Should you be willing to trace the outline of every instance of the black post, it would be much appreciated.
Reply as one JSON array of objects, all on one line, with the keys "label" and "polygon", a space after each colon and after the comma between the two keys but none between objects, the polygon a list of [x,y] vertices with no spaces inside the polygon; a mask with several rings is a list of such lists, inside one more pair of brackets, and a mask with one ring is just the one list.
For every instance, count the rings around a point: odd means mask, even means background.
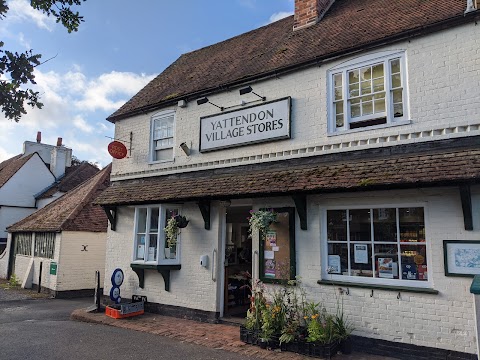
[{"label": "black post", "polygon": [[95,286],[95,303],[97,311],[98,313],[100,310],[100,271],[96,271],[95,276],[96,285]]},{"label": "black post", "polygon": [[36,292],[40,293],[41,291],[41,280],[42,276],[43,262],[40,262],[39,276],[38,281],[38,291]]}]

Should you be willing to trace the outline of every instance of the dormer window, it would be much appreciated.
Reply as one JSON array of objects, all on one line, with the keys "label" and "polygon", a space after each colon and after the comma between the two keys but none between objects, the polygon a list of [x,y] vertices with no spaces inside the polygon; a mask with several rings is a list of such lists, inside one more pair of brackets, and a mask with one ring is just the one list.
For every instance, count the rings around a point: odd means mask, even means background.
[{"label": "dormer window", "polygon": [[174,143],[174,135],[175,113],[174,111],[167,111],[159,113],[152,116],[151,125],[151,162],[159,162],[172,161],[174,157],[173,147]]},{"label": "dormer window", "polygon": [[333,133],[377,126],[385,126],[398,124],[407,119],[408,109],[406,89],[405,66],[405,52],[389,53],[387,55],[383,53],[351,61],[329,71],[330,106],[329,117],[329,132]]}]

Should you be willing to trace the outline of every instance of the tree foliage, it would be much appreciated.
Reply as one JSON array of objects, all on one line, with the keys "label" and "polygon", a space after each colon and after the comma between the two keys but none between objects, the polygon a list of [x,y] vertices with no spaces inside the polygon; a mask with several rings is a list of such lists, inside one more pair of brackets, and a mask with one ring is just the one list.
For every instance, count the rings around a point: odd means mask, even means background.
[{"label": "tree foliage", "polygon": [[[26,114],[25,105],[35,108],[41,109],[43,105],[40,101],[40,96],[39,92],[34,91],[27,86],[36,84],[35,80],[34,71],[35,67],[41,65],[41,54],[34,54],[32,50],[28,50],[23,53],[14,52],[3,49],[5,43],[0,40],[0,107],[6,118],[18,122],[22,115]],[[48,16],[53,16],[57,23],[61,23],[69,33],[77,31],[80,23],[84,21],[82,16],[79,13],[72,10],[72,6],[78,5],[87,0],[61,0],[57,1],[47,0],[30,0],[31,7],[42,12]],[[0,0],[0,21],[6,18],[8,10],[7,0]]]}]

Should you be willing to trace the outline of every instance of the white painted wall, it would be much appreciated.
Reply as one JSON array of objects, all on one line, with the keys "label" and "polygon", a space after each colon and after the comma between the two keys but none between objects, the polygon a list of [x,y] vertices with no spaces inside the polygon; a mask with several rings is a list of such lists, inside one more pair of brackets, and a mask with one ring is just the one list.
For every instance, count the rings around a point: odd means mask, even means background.
[{"label": "white painted wall", "polygon": [[36,208],[26,208],[8,207],[0,207],[0,238],[7,238],[7,233],[6,228],[11,225],[15,223],[28,216],[37,210]]},{"label": "white painted wall", "polygon": [[[130,157],[113,161],[113,180],[128,177],[150,176],[174,172],[200,170],[214,167],[231,166],[342,151],[349,151],[369,147],[376,147],[465,136],[479,135],[480,119],[479,115],[480,91],[478,84],[480,54],[475,51],[479,48],[480,28],[473,23],[387,46],[351,57],[344,58],[287,75],[283,74],[277,78],[252,84],[254,91],[272,100],[288,96],[292,96],[292,139],[246,146],[199,154],[200,117],[217,113],[217,109],[209,104],[199,106],[192,100],[186,108],[171,107],[176,110],[175,145],[175,162],[148,164],[151,115],[160,110],[115,122],[115,138],[127,138],[133,131],[132,153]],[[343,135],[327,136],[327,70],[359,56],[380,51],[406,49],[411,124],[374,130],[367,128],[363,131]],[[255,94],[240,96],[237,88],[221,94],[209,95],[210,101],[225,107],[239,104],[241,99],[248,101],[256,99]],[[184,141],[193,149],[188,158],[178,146]]]},{"label": "white painted wall", "polygon": [[5,251],[1,254],[0,255],[0,279],[5,279],[7,278],[8,268],[9,254],[11,239],[11,234],[8,234],[7,239],[7,245]]},{"label": "white painted wall", "polygon": [[[107,257],[106,261],[104,294],[108,296],[112,286],[110,278],[114,270],[118,267],[122,269],[125,275],[125,279],[121,289],[121,296],[128,299],[132,294],[147,295],[149,302],[185,307],[212,312],[217,311],[217,283],[212,280],[212,254],[214,249],[218,249],[218,240],[219,216],[217,210],[212,208],[211,221],[211,230],[205,230],[203,219],[196,204],[183,204],[183,213],[190,221],[189,225],[181,231],[181,270],[171,270],[170,292],[165,292],[163,277],[155,270],[145,270],[145,289],[140,289],[137,275],[131,270],[130,265],[132,261],[133,239],[134,208],[120,207],[117,216],[117,231],[108,230],[107,245]],[[199,261],[201,255],[209,255],[209,264],[207,268],[201,267]]]},{"label": "white painted wall", "polygon": [[9,205],[31,207],[35,207],[35,200],[34,195],[38,193],[50,185],[55,181],[55,177],[51,173],[37,154],[31,157],[24,166],[20,169],[0,188],[0,205]]},{"label": "white painted wall", "polygon": [[59,198],[65,194],[64,192],[57,192],[48,198],[45,198],[37,200],[37,208],[40,209]]},{"label": "white painted wall", "polygon": [[[107,232],[96,233],[90,232],[79,232],[63,231],[62,236],[58,266],[57,279],[57,291],[79,290],[86,289],[95,289],[95,270],[101,271],[101,286],[103,286],[103,277],[105,266],[105,257]],[[87,245],[87,251],[82,251],[83,245]]]}]

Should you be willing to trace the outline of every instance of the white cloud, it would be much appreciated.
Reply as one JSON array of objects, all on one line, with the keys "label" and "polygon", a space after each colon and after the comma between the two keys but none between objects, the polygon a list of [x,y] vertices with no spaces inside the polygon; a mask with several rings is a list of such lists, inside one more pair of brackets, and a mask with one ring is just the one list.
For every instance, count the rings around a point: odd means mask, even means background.
[{"label": "white cloud", "polygon": [[289,16],[293,15],[293,11],[291,12],[279,12],[275,13],[270,16],[269,21],[268,23],[272,23],[282,19]]},{"label": "white cloud", "polygon": [[19,33],[18,38],[19,43],[28,50],[30,50],[32,48],[30,44],[25,38],[24,34],[23,33]]},{"label": "white cloud", "polygon": [[47,30],[51,32],[55,24],[54,18],[48,16],[42,12],[31,7],[29,1],[25,0],[10,0],[8,4],[9,10],[7,18],[11,21],[31,21],[35,23],[39,28]]},{"label": "white cloud", "polygon": [[[103,74],[96,79],[89,81],[82,99],[74,103],[77,107],[84,110],[94,111],[98,109],[106,111],[112,111],[116,110],[125,103],[127,99],[133,95],[154,78],[154,75],[150,75],[121,72],[112,72],[107,74]],[[123,99],[117,99],[122,95]]]},{"label": "white cloud", "polygon": [[89,125],[80,115],[76,115],[73,121],[74,126],[82,131],[86,133],[92,133],[94,129],[91,125]]},{"label": "white cloud", "polygon": [[19,154],[14,154],[9,152],[5,149],[1,147],[0,148],[0,162],[1,162]]}]

